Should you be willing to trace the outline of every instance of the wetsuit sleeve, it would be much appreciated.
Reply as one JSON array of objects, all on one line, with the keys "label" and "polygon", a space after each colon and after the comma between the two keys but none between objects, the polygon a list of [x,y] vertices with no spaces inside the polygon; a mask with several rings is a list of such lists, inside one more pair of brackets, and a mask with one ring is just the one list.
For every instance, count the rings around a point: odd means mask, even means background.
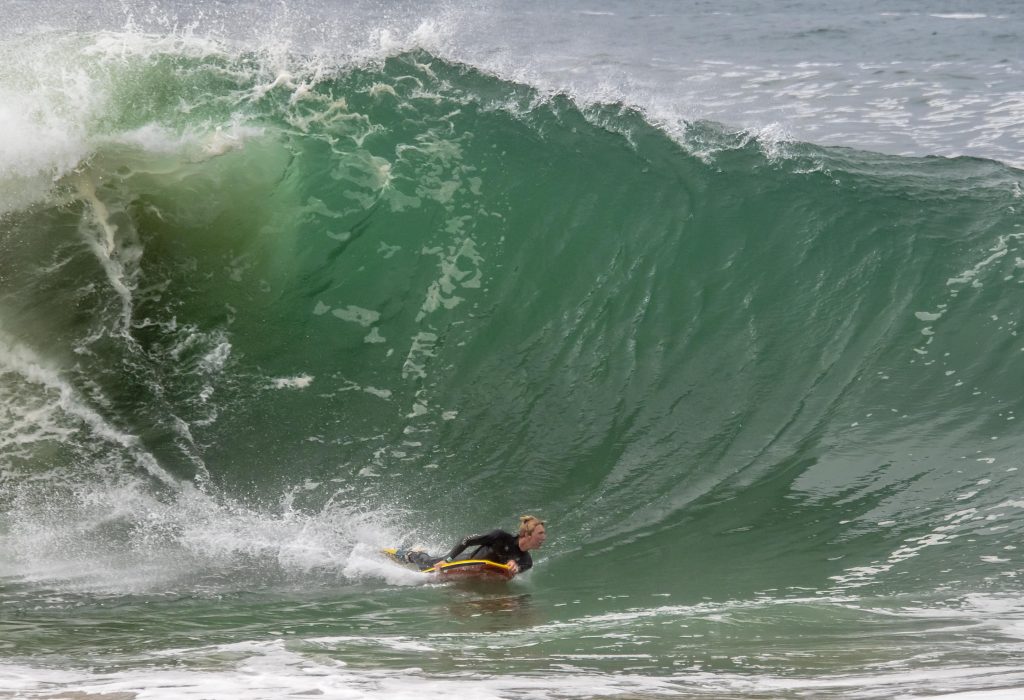
[{"label": "wetsuit sleeve", "polygon": [[460,554],[469,547],[474,546],[492,545],[502,531],[496,530],[491,532],[480,535],[471,535],[465,538],[455,545],[452,550],[445,555],[444,559],[452,559]]},{"label": "wetsuit sleeve", "polygon": [[524,572],[532,568],[533,564],[532,557],[528,552],[524,552],[521,557],[517,558],[517,562],[519,569],[520,573]]}]

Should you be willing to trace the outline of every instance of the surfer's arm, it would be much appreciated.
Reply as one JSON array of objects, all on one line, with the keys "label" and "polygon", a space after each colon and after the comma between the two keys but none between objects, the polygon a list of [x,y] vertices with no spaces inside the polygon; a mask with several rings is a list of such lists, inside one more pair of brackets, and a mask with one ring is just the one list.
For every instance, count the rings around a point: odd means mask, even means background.
[{"label": "surfer's arm", "polygon": [[486,545],[491,543],[496,533],[492,532],[480,535],[470,535],[459,542],[444,558],[445,561],[451,561],[469,547]]}]

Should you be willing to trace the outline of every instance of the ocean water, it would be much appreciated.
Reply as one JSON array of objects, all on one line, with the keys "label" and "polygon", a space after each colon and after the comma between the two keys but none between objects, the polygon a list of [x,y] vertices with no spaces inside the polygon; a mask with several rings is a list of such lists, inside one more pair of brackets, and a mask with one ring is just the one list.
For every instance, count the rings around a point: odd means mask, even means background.
[{"label": "ocean water", "polygon": [[[1024,335],[1024,14],[1015,2],[476,2],[8,2],[0,31],[0,698],[420,698],[427,694],[473,698],[1014,698],[1024,696],[1024,488]],[[378,549],[399,544],[441,551],[467,533],[513,524],[525,512],[547,518],[549,537],[532,571],[503,586],[440,585],[383,559]]]}]

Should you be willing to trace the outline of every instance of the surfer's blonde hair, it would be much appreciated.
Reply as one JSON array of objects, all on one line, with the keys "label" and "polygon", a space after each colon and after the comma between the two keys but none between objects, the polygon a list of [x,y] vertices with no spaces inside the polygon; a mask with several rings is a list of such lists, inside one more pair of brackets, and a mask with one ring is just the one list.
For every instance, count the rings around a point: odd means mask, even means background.
[{"label": "surfer's blonde hair", "polygon": [[539,526],[545,526],[545,522],[532,515],[522,515],[520,517],[519,536],[528,536]]}]

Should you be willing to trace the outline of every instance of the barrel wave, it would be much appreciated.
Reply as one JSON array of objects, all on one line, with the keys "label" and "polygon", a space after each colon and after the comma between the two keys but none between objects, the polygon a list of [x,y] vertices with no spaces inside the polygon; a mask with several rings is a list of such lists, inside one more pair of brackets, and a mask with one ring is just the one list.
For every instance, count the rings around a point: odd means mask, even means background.
[{"label": "barrel wave", "polygon": [[[1021,410],[1024,393],[1022,173],[997,162],[965,158],[909,158],[758,138],[715,123],[659,124],[627,105],[578,103],[416,50],[351,65],[232,51],[216,46],[100,34],[54,41],[52,61],[35,63],[23,138],[59,129],[64,138],[17,151],[0,174],[0,386],[3,561],[19,587],[119,594],[250,590],[258,585],[383,590],[401,577],[372,555],[379,546],[414,542],[441,549],[456,537],[534,512],[549,519],[549,538],[532,583],[573,596],[673,594],[675,602],[752,601],[770,591],[946,599],[1019,587]],[[49,92],[58,73],[66,83],[58,99]],[[67,91],[69,75],[88,90]]]}]

